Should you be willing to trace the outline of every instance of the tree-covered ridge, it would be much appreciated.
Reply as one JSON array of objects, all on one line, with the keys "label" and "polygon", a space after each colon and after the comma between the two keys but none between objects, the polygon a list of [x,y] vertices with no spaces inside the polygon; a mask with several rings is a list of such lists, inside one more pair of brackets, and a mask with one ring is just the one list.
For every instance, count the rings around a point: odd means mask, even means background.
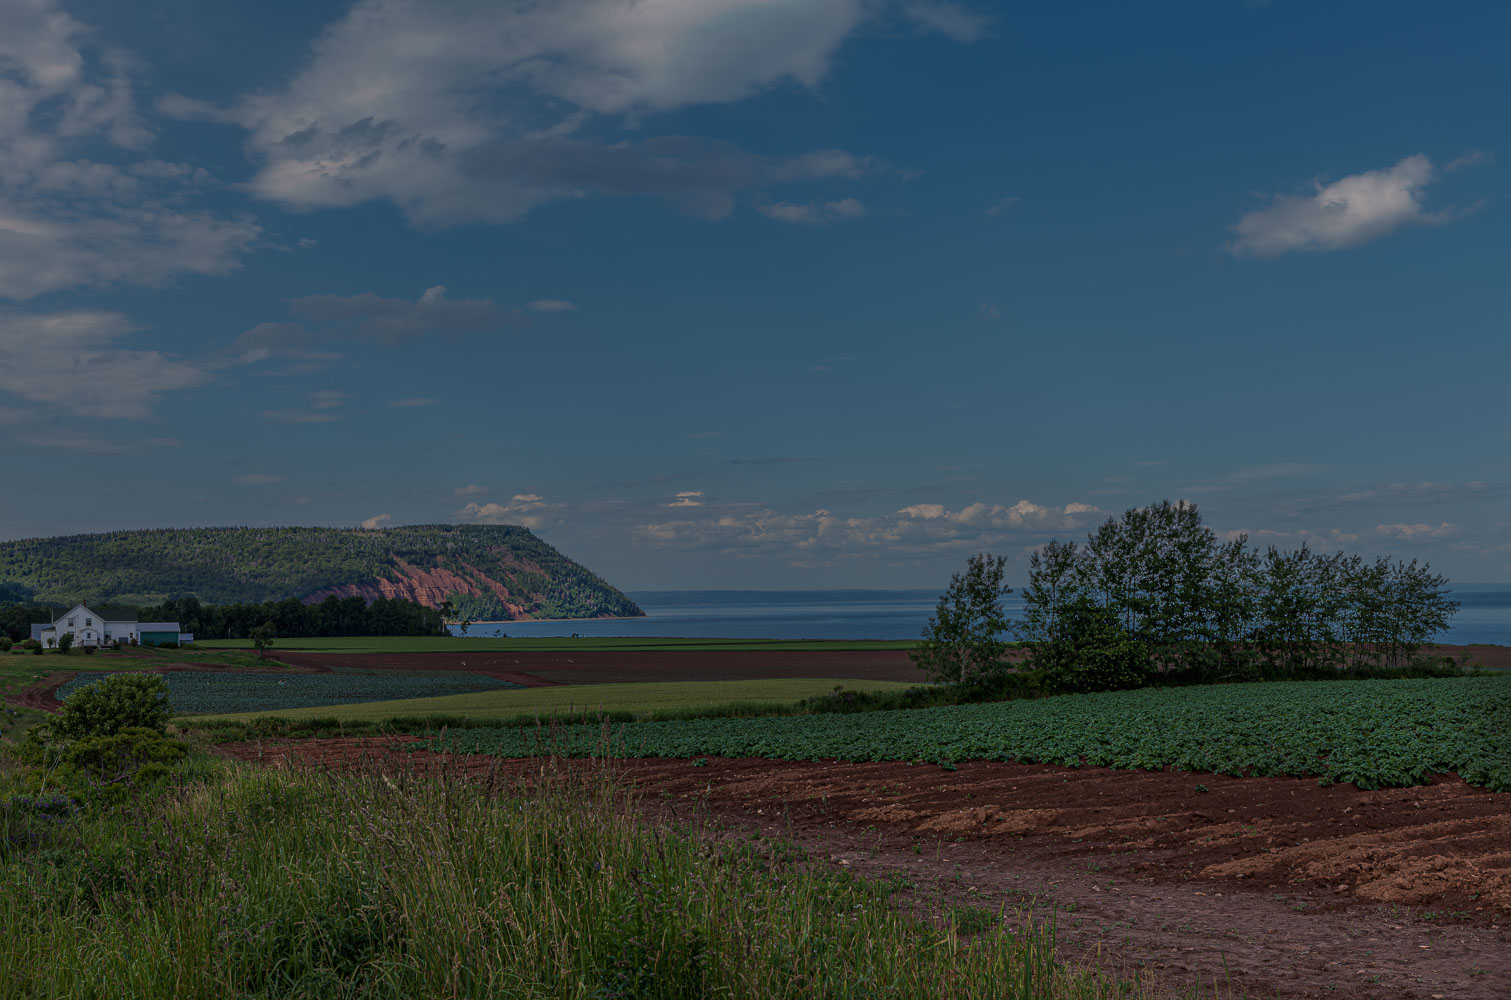
[{"label": "tree-covered ridge", "polygon": [[449,599],[458,614],[475,619],[638,616],[644,613],[617,589],[521,527],[481,525],[420,525],[373,529],[302,527],[150,529],[0,542],[0,587],[14,600],[61,604],[79,600],[108,601],[141,606],[187,596],[212,604],[319,598],[325,595],[406,598],[437,607]]}]

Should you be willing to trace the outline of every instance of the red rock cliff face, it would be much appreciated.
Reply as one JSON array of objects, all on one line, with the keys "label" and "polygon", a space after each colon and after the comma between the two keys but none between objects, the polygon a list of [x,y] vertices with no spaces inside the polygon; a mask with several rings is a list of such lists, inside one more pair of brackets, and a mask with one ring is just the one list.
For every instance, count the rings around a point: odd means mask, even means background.
[{"label": "red rock cliff face", "polygon": [[[468,564],[460,564],[468,575],[461,575],[445,567],[421,568],[397,559],[398,575],[394,579],[380,578],[361,584],[347,584],[318,591],[303,598],[305,604],[318,603],[331,594],[339,598],[359,596],[368,601],[378,598],[410,600],[430,607],[440,607],[452,593],[482,596],[491,591],[508,609],[511,620],[524,620],[530,617],[527,603],[534,603],[531,595],[513,595],[504,584],[492,579]],[[520,562],[521,569],[535,569]]]}]

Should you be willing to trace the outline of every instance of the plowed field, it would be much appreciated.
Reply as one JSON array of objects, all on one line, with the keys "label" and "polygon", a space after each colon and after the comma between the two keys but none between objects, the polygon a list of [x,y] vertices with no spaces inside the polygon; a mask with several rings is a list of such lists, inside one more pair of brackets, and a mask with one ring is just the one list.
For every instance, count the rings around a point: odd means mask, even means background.
[{"label": "plowed field", "polygon": [[[1147,965],[1175,983],[1231,978],[1255,997],[1502,1000],[1511,995],[1511,795],[1482,791],[1446,774],[1427,786],[1363,792],[1348,785],[1320,787],[1311,779],[1253,778],[995,763],[966,763],[953,773],[930,765],[708,759],[701,767],[688,760],[634,760],[618,764],[619,779],[637,786],[652,815],[699,811],[732,828],[790,837],[835,863],[875,876],[903,874],[927,900],[995,909],[1035,905],[1042,914],[1054,907],[1066,954],[1100,955],[1103,962]],[[377,761],[381,766],[458,769],[480,775],[537,773],[543,763],[405,752],[392,739],[232,745],[229,755],[268,762],[295,761],[342,767]]]}]

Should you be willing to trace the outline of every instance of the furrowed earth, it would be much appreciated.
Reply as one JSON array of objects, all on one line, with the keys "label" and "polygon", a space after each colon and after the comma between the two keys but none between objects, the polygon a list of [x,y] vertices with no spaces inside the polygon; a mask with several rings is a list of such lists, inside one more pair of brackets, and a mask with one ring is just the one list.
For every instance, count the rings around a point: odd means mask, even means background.
[{"label": "furrowed earth", "polygon": [[[1223,997],[1503,1000],[1511,995],[1511,795],[1473,787],[1450,773],[1418,787],[1362,791],[1349,784],[1320,787],[1314,778],[1272,778],[968,761],[953,771],[922,764],[712,758],[619,760],[608,765],[652,818],[663,822],[705,816],[731,834],[793,839],[821,861],[869,876],[905,880],[920,911],[970,905],[1016,919],[1032,907],[1040,919],[1055,914],[1063,957],[1153,973],[1176,988],[1197,983]],[[265,669],[295,674],[352,671],[474,673],[526,686],[822,677],[913,682],[925,680],[902,650],[535,650],[440,653],[340,654],[275,649]],[[544,767],[603,768],[603,762],[518,760],[412,750],[413,736],[227,744],[221,753],[270,765],[406,768],[488,777],[529,776]],[[24,707],[56,710],[56,691],[78,671],[53,671],[8,700]],[[91,669],[250,670],[234,664],[135,662],[102,653]],[[1439,647],[1438,655],[1469,654],[1486,667],[1511,667],[1511,647]]]},{"label": "furrowed earth", "polygon": [[[1314,779],[1260,778],[977,762],[949,771],[930,765],[706,758],[701,762],[665,759],[616,761],[613,770],[649,813],[663,819],[702,815],[732,831],[790,838],[830,863],[876,877],[903,876],[929,903],[1054,915],[1066,956],[1149,970],[1172,983],[1231,984],[1233,996],[1309,998],[1502,1000],[1511,994],[1511,795],[1488,792],[1445,774],[1428,786],[1361,791],[1350,785],[1320,787]],[[342,768],[373,766],[468,773],[479,779],[537,773],[550,762],[442,754],[406,749],[412,737],[228,743],[221,753],[270,765]],[[564,765],[587,770],[603,764],[576,760]]]}]

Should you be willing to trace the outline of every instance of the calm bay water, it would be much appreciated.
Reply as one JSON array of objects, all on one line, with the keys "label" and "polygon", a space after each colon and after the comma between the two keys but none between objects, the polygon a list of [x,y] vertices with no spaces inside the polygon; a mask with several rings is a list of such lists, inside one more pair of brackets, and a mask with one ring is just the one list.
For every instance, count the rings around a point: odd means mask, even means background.
[{"label": "calm bay water", "polygon": [[[682,591],[632,592],[628,595],[648,613],[646,618],[626,619],[516,622],[472,625],[467,634],[486,637],[502,633],[522,637],[570,636],[599,637],[642,637],[908,640],[916,638],[938,601],[938,591]],[[1511,644],[1511,583],[1459,585],[1453,596],[1463,605],[1442,642]],[[1017,617],[1023,607],[1015,594],[1004,603],[1009,617]]]}]

